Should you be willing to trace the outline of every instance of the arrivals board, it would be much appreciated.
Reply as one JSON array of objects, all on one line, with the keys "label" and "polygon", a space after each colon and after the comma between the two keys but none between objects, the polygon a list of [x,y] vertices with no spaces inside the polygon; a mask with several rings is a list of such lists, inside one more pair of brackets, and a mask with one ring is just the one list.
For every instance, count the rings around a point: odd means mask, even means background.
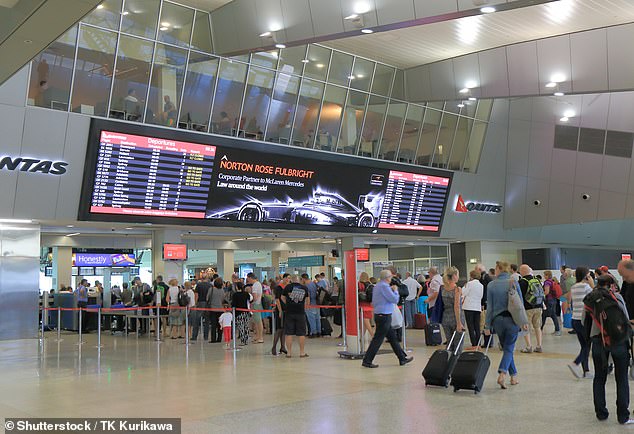
[{"label": "arrivals board", "polygon": [[337,230],[343,232],[371,232],[402,233],[410,231],[420,234],[439,235],[451,183],[451,172],[439,170],[251,141],[93,119],[87,156],[80,219],[137,222],[315,230]]}]

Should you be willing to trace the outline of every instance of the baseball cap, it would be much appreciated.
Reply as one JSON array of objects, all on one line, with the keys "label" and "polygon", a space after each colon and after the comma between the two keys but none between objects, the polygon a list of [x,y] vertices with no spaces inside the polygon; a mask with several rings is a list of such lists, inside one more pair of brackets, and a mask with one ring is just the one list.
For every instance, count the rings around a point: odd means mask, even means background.
[{"label": "baseball cap", "polygon": [[603,272],[608,272],[609,270],[610,269],[606,266],[604,265],[600,267],[599,270],[601,270]]}]

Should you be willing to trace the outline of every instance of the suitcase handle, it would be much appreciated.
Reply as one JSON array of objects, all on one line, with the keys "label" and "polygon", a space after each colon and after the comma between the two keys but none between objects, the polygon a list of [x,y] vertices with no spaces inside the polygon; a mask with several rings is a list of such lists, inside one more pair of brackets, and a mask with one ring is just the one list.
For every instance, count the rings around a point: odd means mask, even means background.
[{"label": "suitcase handle", "polygon": [[[464,330],[461,334],[460,340],[457,345],[454,352],[454,355],[458,355],[458,352],[463,342],[465,335],[465,334]],[[456,335],[459,332],[455,331],[454,332],[448,344],[447,348],[448,352]]]},{"label": "suitcase handle", "polygon": [[[478,342],[477,347],[481,349],[482,349],[481,342],[483,343],[484,335],[485,337],[484,331],[480,336]],[[487,355],[491,344],[492,339],[493,340],[491,336],[490,338],[485,349],[485,350],[484,354]]]}]

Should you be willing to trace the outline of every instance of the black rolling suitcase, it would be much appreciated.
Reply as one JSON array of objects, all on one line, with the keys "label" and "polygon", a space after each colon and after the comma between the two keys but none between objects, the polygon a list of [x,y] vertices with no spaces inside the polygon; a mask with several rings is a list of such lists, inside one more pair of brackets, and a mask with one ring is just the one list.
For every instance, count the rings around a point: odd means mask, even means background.
[{"label": "black rolling suitcase", "polygon": [[465,333],[464,332],[460,334],[460,339],[454,351],[449,351],[454,340],[457,332],[454,332],[446,349],[442,350],[436,350],[432,355],[422,373],[423,378],[424,376],[426,386],[433,385],[437,386],[448,387],[449,383],[449,379],[457,363],[459,350],[463,342]]},{"label": "black rolling suitcase", "polygon": [[333,331],[332,327],[329,321],[326,317],[322,317],[321,320],[321,335],[324,336],[331,336],[331,335]]},{"label": "black rolling suitcase", "polygon": [[428,323],[425,329],[425,344],[428,346],[433,346],[442,345],[441,325],[437,323]]},{"label": "black rolling suitcase", "polygon": [[[461,353],[451,376],[451,384],[454,388],[454,392],[462,389],[473,390],[475,394],[482,390],[483,384],[491,364],[487,354],[492,339],[489,339],[489,344],[486,348],[484,353],[477,351],[469,351]],[[482,336],[478,343],[479,347],[482,341]]]}]

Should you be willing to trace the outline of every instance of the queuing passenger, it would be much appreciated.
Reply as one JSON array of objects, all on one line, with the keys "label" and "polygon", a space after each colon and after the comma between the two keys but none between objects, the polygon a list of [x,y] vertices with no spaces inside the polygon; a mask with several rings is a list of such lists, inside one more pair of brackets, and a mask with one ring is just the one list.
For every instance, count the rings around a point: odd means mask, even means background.
[{"label": "queuing passenger", "polygon": [[145,307],[146,309],[141,309],[141,315],[148,316],[148,320],[141,320],[140,329],[140,334],[146,334],[149,323],[151,321],[150,317],[152,313],[150,307],[154,305],[154,294],[151,287],[147,284],[141,284],[141,287],[139,297],[139,307]]},{"label": "queuing passenger", "polygon": [[[197,340],[201,321],[203,322],[203,337],[206,342],[209,337],[210,320],[209,316],[209,312],[196,310],[192,312],[192,321],[193,325],[191,339],[195,341]],[[195,306],[198,308],[205,309],[209,307],[208,302],[208,296],[211,285],[207,276],[206,275],[195,285],[195,292],[197,301]],[[217,321],[215,317],[212,327],[216,327]]]},{"label": "queuing passenger", "polygon": [[[219,326],[222,330],[226,349],[229,349],[232,336],[232,328],[233,314],[229,311],[224,311],[218,318],[217,326],[211,326],[213,327],[217,327]],[[214,283],[215,286],[215,280]]]},{"label": "queuing passenger", "polygon": [[122,287],[121,300],[124,305],[124,306],[128,307],[133,305],[134,301],[133,293],[129,286],[127,282],[123,282]]},{"label": "queuing passenger", "polygon": [[575,377],[582,378],[592,379],[593,375],[589,371],[589,366],[588,362],[590,351],[590,343],[587,339],[586,331],[582,322],[584,306],[583,300],[592,290],[594,283],[590,276],[588,268],[584,267],[577,267],[575,271],[575,275],[577,283],[570,288],[572,303],[572,328],[576,333],[581,347],[580,352],[573,362],[567,365]]},{"label": "queuing passenger", "polygon": [[285,346],[284,319],[285,320],[286,305],[282,299],[282,295],[285,288],[290,282],[290,274],[285,272],[278,284],[272,289],[275,297],[275,302],[274,321],[276,321],[276,332],[273,338],[273,343],[271,352],[275,357],[278,353],[276,349],[278,341],[280,342],[280,348],[279,353],[287,354]]},{"label": "queuing passenger", "polygon": [[167,322],[164,316],[168,315],[167,303],[166,298],[169,287],[164,281],[162,275],[158,275],[154,287],[155,295],[158,291],[161,295],[161,306],[160,310],[161,322],[161,327],[163,331],[163,334],[165,334],[167,326]]},{"label": "queuing passenger", "polygon": [[186,294],[190,303],[187,306],[189,310],[188,317],[189,333],[190,338],[193,332],[194,318],[196,311],[190,310],[197,305],[198,300],[197,296],[198,295],[194,292],[192,282],[188,280],[183,283],[183,290]]},{"label": "queuing passenger", "polygon": [[464,300],[462,307],[464,311],[465,318],[472,346],[478,345],[480,334],[481,307],[483,294],[483,287],[479,280],[480,275],[477,270],[472,270],[470,273],[470,279],[465,286],[462,292]]},{"label": "queuing passenger", "polygon": [[363,359],[362,366],[368,368],[377,368],[379,365],[373,363],[374,358],[386,337],[389,342],[393,351],[399,360],[400,365],[404,365],[412,361],[414,357],[409,357],[401,347],[397,340],[396,334],[392,326],[392,316],[400,297],[398,291],[392,286],[390,286],[393,276],[392,272],[386,269],[381,271],[380,276],[380,280],[373,290],[372,303],[374,310],[374,317],[377,327],[376,332]]},{"label": "queuing passenger", "polygon": [[317,285],[324,290],[325,290],[329,295],[332,291],[329,284],[324,272],[322,272],[318,275],[317,280]]},{"label": "queuing passenger", "polygon": [[[77,307],[82,309],[86,308],[88,301],[88,284],[87,279],[81,279],[80,284],[74,292],[77,302]],[[86,317],[84,312],[81,312],[82,318],[82,324],[81,329],[82,333],[88,333]]]},{"label": "queuing passenger", "polygon": [[[247,310],[252,299],[252,295],[245,291],[244,285],[239,281],[234,284],[236,290],[232,298],[232,307],[236,308],[236,316],[235,320],[237,336],[240,341],[240,345],[243,346],[248,344],[249,336],[249,312]],[[238,309],[244,309],[242,310],[237,310]]]},{"label": "queuing passenger", "polygon": [[[309,329],[309,338],[318,338],[321,334],[321,327],[320,312],[318,308],[307,308],[306,313]],[[309,304],[313,306],[317,305],[317,294],[318,290],[317,283],[309,278],[308,274],[305,273],[301,275],[301,282],[307,289],[309,297]]]},{"label": "queuing passenger", "polygon": [[520,273],[518,273],[518,265],[516,264],[511,264],[510,266],[512,274],[511,272],[511,278],[517,282],[519,282],[519,281],[521,277]]},{"label": "queuing passenger", "polygon": [[[598,420],[607,420],[609,412],[606,406],[605,388],[608,372],[608,357],[611,356],[614,363],[614,371],[616,384],[617,406],[617,419],[620,424],[633,424],[634,420],[630,419],[629,404],[629,394],[628,371],[630,357],[627,339],[620,342],[609,342],[610,346],[604,345],[602,332],[593,318],[590,332],[592,357],[595,370],[595,374],[593,382],[593,399],[596,416]],[[614,280],[610,274],[604,274],[597,279],[597,287],[585,298],[584,303],[587,308],[593,309],[594,307],[588,304],[588,298],[607,295]],[[628,319],[629,315],[624,301],[620,294],[612,293],[616,299],[618,305]],[[588,327],[586,320],[587,312],[585,307],[582,314],[582,322]]]},{"label": "queuing passenger", "polygon": [[410,272],[406,272],[406,277],[402,283],[407,286],[409,293],[405,300],[404,305],[404,310],[405,326],[408,328],[414,328],[414,316],[417,310],[416,305],[417,301],[417,297],[422,288],[419,282],[415,280]]},{"label": "queuing passenger", "polygon": [[[520,327],[516,325],[508,309],[508,291],[511,284],[518,285],[512,281],[510,274],[510,268],[508,262],[498,261],[496,264],[496,274],[497,278],[488,284],[487,299],[487,308],[485,324],[485,334],[490,334],[492,329],[497,334],[502,347],[503,355],[498,368],[499,375],[497,381],[502,389],[506,389],[505,381],[507,374],[510,374],[511,380],[511,385],[515,385],[519,384],[517,377],[518,373],[513,354]],[[528,332],[528,324],[521,327]],[[522,292],[517,287],[520,297]]]},{"label": "queuing passenger", "polygon": [[[167,304],[169,308],[169,316],[170,334],[172,339],[182,338],[184,333],[183,327],[184,319],[184,309],[181,309],[178,302],[178,297],[181,290],[178,285],[178,281],[175,279],[170,279],[168,282],[169,287],[166,298]],[[124,285],[124,292],[125,290],[125,283]]]},{"label": "queuing passenger", "polygon": [[[444,308],[442,319],[442,325],[447,341],[455,332],[460,333],[464,332],[465,317],[461,303],[461,289],[457,284],[459,277],[459,271],[454,267],[448,267],[443,276],[443,286],[440,291]],[[457,335],[449,351],[456,349],[461,352],[462,346]]]},{"label": "queuing passenger", "polygon": [[429,270],[430,281],[429,286],[427,304],[428,302],[428,317],[432,319],[435,303],[437,298],[441,287],[443,283],[442,276],[440,276],[436,267],[431,267]]},{"label": "queuing passenger", "polygon": [[532,347],[530,331],[524,335],[526,346],[520,351],[523,353],[532,353],[533,351],[537,353],[542,353],[542,339],[543,335],[542,330],[542,314],[543,310],[542,306],[544,302],[535,305],[528,302],[527,299],[527,293],[531,284],[535,285],[540,284],[538,280],[533,277],[531,268],[527,264],[522,264],[519,270],[522,277],[519,281],[519,285],[524,303],[524,305],[527,315],[529,326],[535,334],[536,344],[535,348]]},{"label": "queuing passenger", "polygon": [[627,309],[630,315],[630,322],[634,324],[634,260],[623,260],[618,263],[617,269],[623,280],[620,293],[626,304]]},{"label": "queuing passenger", "polygon": [[[253,272],[247,274],[247,283],[253,286],[251,291],[253,298],[252,308],[255,310],[262,310],[263,308],[262,303],[263,289],[262,285]],[[263,343],[263,331],[262,312],[253,312],[253,316],[252,318],[255,329],[255,334],[254,343]]]},{"label": "queuing passenger", "polygon": [[373,337],[375,332],[372,326],[371,320],[373,315],[372,312],[372,307],[371,303],[367,301],[367,294],[369,294],[368,290],[373,291],[373,286],[370,281],[369,275],[365,272],[362,272],[359,277],[358,286],[359,301],[359,305],[362,310],[363,323],[365,331],[369,333],[370,337]]},{"label": "queuing passenger", "polygon": [[298,337],[300,349],[299,354],[300,358],[309,357],[305,350],[306,326],[306,308],[309,303],[309,297],[307,288],[303,285],[299,283],[299,277],[296,275],[291,275],[291,283],[286,286],[282,295],[281,300],[286,306],[284,327],[286,336],[286,348],[288,352],[286,358],[292,358],[292,353],[293,335]]},{"label": "queuing passenger", "polygon": [[[220,309],[224,307],[224,300],[223,281],[221,277],[216,277],[213,281],[213,283],[209,290],[207,297],[207,306],[213,309]],[[210,325],[210,343],[216,343],[221,342],[221,335],[218,321],[221,315],[221,311],[210,311],[208,317]]]},{"label": "queuing passenger", "polygon": [[543,330],[547,318],[551,318],[555,327],[554,336],[561,336],[561,333],[559,319],[556,314],[556,308],[558,301],[555,293],[552,272],[549,270],[545,270],[544,275],[545,279],[543,285],[545,297],[546,309],[542,313],[542,322],[541,329]]}]

